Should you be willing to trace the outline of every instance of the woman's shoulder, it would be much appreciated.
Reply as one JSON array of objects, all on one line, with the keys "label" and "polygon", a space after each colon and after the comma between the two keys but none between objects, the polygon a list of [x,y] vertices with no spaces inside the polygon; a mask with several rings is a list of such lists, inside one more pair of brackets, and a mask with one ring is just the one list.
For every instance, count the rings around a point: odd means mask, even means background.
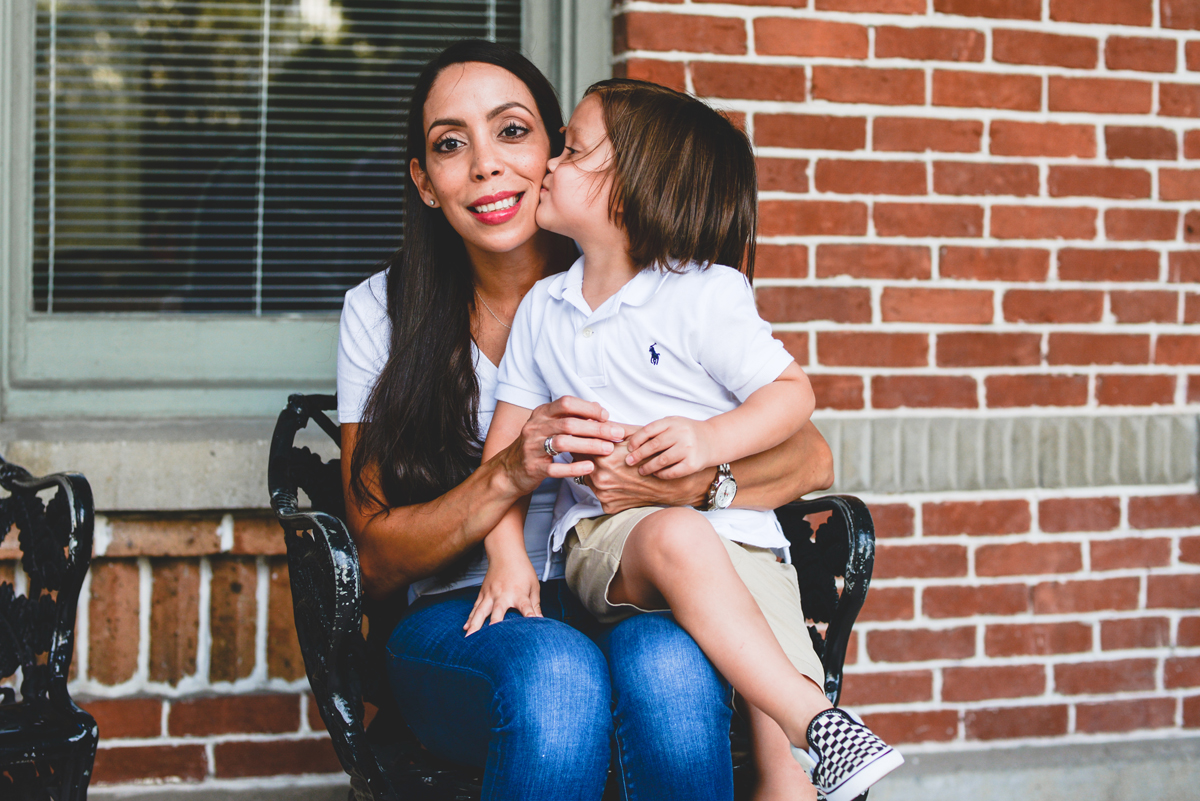
[{"label": "woman's shoulder", "polygon": [[390,336],[391,323],[388,313],[387,288],[388,271],[384,270],[371,276],[346,292],[341,316],[340,337],[343,349],[350,341],[357,342],[361,348],[370,344],[373,350],[383,350]]},{"label": "woman's shoulder", "polygon": [[346,298],[342,306],[342,319],[360,320],[362,325],[369,327],[377,326],[388,318],[388,270],[382,270],[346,291]]},{"label": "woman's shoulder", "polygon": [[372,275],[347,291],[344,297],[344,309],[354,311],[362,315],[372,313],[386,315],[387,305],[387,290],[389,270],[385,269]]}]

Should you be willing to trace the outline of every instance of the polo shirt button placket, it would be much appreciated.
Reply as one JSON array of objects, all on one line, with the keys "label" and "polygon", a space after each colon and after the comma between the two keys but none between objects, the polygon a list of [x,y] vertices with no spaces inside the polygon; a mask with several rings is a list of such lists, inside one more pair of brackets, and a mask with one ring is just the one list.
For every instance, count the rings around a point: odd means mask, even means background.
[{"label": "polo shirt button placket", "polygon": [[589,386],[597,387],[606,385],[604,374],[600,332],[592,325],[585,325],[578,333],[576,352],[577,366],[580,375]]}]

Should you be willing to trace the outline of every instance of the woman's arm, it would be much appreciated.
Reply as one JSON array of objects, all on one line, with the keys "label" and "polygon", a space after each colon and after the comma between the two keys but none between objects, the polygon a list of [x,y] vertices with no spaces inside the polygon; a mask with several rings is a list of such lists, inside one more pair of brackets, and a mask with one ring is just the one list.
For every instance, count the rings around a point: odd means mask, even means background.
[{"label": "woman's arm", "polygon": [[[832,452],[824,439],[811,420],[789,439],[769,450],[731,463],[731,470],[739,485],[733,506],[740,508],[773,509],[814,491],[828,489],[834,481]],[[591,457],[597,468],[585,480],[594,490],[606,513],[612,514],[625,509],[654,504],[700,506],[706,501],[708,490],[715,476],[715,469],[705,469],[684,478],[666,480],[640,475],[637,468],[626,465],[624,459],[629,450],[620,444],[611,456]]]},{"label": "woman's arm", "polygon": [[[613,452],[613,441],[624,437],[621,428],[606,424],[607,414],[597,404],[564,397],[533,412],[516,441],[482,465],[462,483],[431,502],[391,508],[359,503],[350,487],[350,465],[358,437],[358,424],[341,425],[343,490],[346,501],[346,521],[357,546],[367,594],[373,598],[385,598],[410,583],[438,572],[480,541],[495,527],[503,515],[520,497],[533,491],[545,478],[571,476],[592,470],[590,463],[561,464],[548,461],[543,446],[546,437],[553,436],[556,450],[604,456]],[[364,479],[369,489],[382,498],[376,467],[365,471]]]}]

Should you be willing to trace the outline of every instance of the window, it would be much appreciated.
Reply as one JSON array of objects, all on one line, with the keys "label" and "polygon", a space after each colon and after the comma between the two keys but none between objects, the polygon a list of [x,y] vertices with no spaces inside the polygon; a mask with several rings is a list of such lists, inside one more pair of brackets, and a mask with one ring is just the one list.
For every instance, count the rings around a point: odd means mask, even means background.
[{"label": "window", "polygon": [[[0,124],[7,229],[0,270],[6,304],[4,417],[270,415],[279,409],[286,391],[329,391],[333,384],[338,312],[343,292],[367,275],[400,242],[402,183],[399,153],[405,98],[422,64],[445,43],[464,36],[481,36],[526,49],[571,101],[589,81],[607,74],[607,7],[570,0],[17,0],[0,10],[0,40],[7,55],[0,101],[14,113]],[[596,26],[604,26],[601,50],[595,46]]]}]

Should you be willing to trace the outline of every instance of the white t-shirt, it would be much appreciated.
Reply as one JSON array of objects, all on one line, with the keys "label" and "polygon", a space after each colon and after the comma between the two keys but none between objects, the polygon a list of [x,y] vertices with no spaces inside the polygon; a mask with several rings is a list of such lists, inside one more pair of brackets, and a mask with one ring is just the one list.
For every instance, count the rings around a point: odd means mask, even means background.
[{"label": "white t-shirt", "polygon": [[[338,418],[340,423],[360,423],[363,419],[364,406],[387,360],[391,334],[386,295],[387,271],[374,275],[346,293],[340,325],[337,378],[338,394]],[[561,554],[552,554],[546,547],[560,481],[548,478],[533,494],[524,528],[527,553],[535,567],[542,567],[544,580],[563,577],[564,573]],[[481,435],[485,437],[496,406],[497,368],[473,344],[472,349],[480,391],[478,421]],[[409,589],[409,603],[420,596],[481,584],[487,569],[486,556],[480,556],[459,579],[448,583],[439,582],[436,576],[413,582]]]},{"label": "white t-shirt", "polygon": [[[776,379],[793,360],[757,312],[752,288],[743,273],[717,264],[705,269],[690,264],[682,273],[643,270],[593,312],[581,294],[585,261],[581,256],[568,271],[539,281],[521,302],[499,372],[497,399],[528,409],[568,394],[602,404],[614,422],[641,425],[672,415],[704,420],[735,408],[754,392]],[[717,531],[731,540],[766,548],[786,548],[787,541],[773,512],[729,509],[705,513]],[[563,482],[552,532],[552,548],[559,551],[569,529],[581,519],[604,514],[594,494],[585,486]]]}]

